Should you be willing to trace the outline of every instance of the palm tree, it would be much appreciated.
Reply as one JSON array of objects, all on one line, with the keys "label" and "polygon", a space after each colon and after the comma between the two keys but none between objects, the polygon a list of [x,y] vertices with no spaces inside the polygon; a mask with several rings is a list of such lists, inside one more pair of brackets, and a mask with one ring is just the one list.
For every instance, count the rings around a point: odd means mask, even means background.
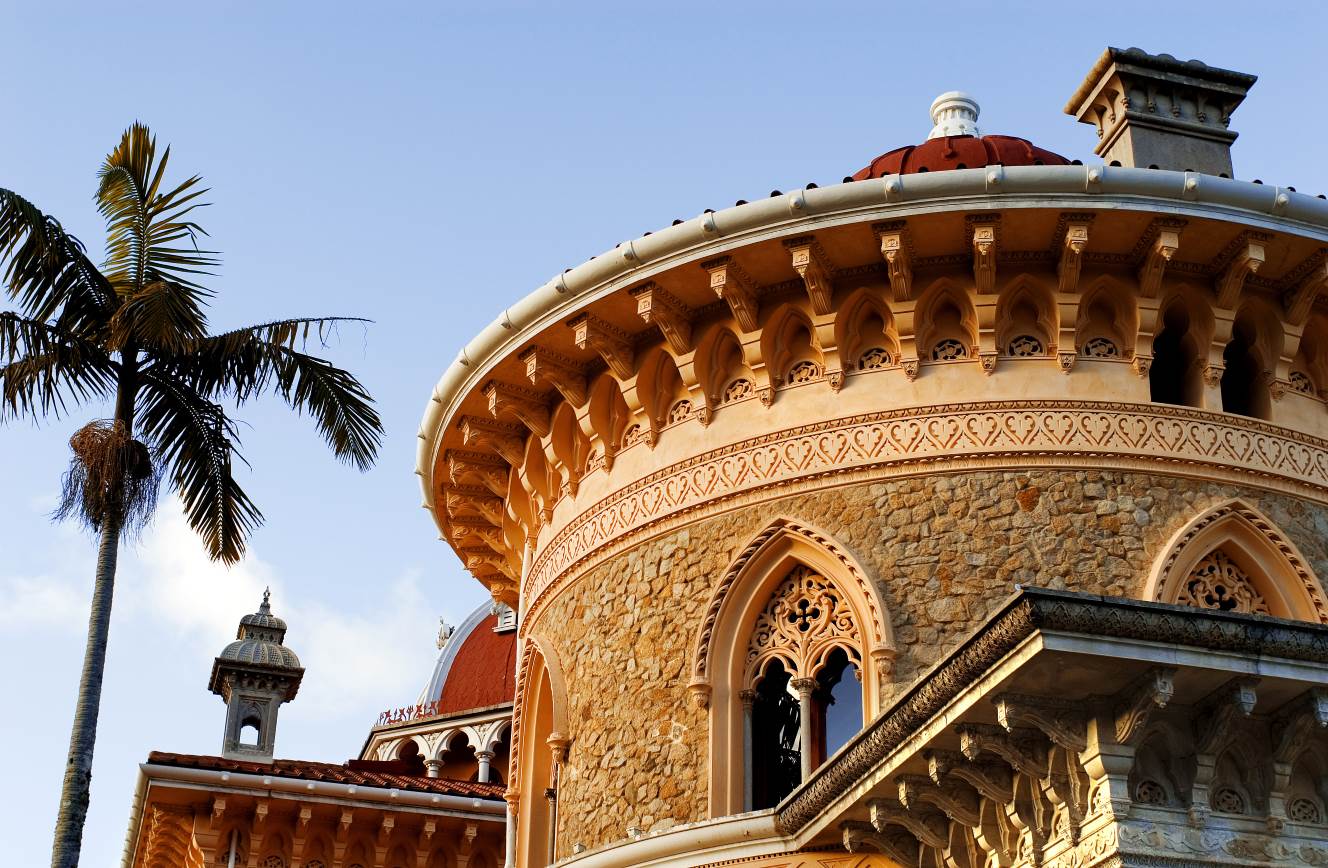
[{"label": "palm tree", "polygon": [[157,160],[155,139],[144,125],[134,124],[101,165],[96,201],[107,223],[106,261],[99,267],[90,262],[81,243],[52,218],[12,191],[0,188],[0,259],[5,260],[4,285],[17,310],[0,312],[0,419],[58,417],[85,405],[113,406],[112,417],[84,425],[70,439],[73,454],[56,516],[82,522],[100,535],[88,636],[52,853],[52,868],[77,866],[86,814],[115,574],[121,537],[141,529],[154,511],[159,480],[167,480],[212,558],[231,564],[243,556],[247,536],[263,518],[232,474],[232,457],[238,457],[236,424],[220,401],[238,406],[263,393],[275,393],[298,413],[308,413],[336,457],[366,471],[381,445],[382,426],[368,393],[352,374],[304,351],[312,334],[321,346],[342,318],[285,319],[210,336],[205,311],[213,294],[197,281],[220,262],[217,254],[196,247],[203,230],[192,217],[204,193],[197,175],[170,189],[162,187],[170,148]]}]

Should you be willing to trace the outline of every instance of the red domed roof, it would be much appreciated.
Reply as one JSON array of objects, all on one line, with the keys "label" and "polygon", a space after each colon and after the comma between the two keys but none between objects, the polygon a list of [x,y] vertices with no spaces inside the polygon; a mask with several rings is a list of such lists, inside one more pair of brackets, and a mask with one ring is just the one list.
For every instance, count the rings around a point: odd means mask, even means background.
[{"label": "red domed roof", "polygon": [[941,136],[930,139],[920,145],[898,148],[878,157],[851,177],[856,181],[877,178],[892,174],[904,174],[967,168],[980,168],[990,165],[1016,166],[1039,165],[1069,165],[1071,160],[1036,146],[1022,138],[998,135],[980,136]]},{"label": "red domed roof", "polygon": [[446,714],[511,703],[514,698],[516,631],[494,632],[498,617],[491,614],[478,623],[465,637],[450,666],[439,697],[438,714]]}]

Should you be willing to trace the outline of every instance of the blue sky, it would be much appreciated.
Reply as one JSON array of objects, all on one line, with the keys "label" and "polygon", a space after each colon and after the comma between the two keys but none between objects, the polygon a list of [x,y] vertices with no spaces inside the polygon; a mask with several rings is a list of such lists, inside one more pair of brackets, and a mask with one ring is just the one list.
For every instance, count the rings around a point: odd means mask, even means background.
[{"label": "blue sky", "polygon": [[[373,318],[372,327],[344,329],[332,357],[358,373],[378,399],[389,432],[379,466],[363,476],[334,462],[307,424],[272,402],[245,407],[245,484],[267,515],[245,563],[229,571],[208,564],[168,498],[144,539],[122,555],[84,865],[119,861],[136,767],[150,749],[208,753],[219,750],[223,705],[205,690],[211,661],[268,582],[308,672],[301,696],[281,716],[279,755],[339,761],[355,754],[379,709],[412,701],[431,670],[437,616],[456,622],[485,597],[437,539],[412,475],[417,425],[433,384],[464,342],[503,308],[560,270],[672,220],[811,182],[834,183],[888,149],[925,138],[930,100],[945,89],[966,89],[981,101],[983,131],[1020,135],[1068,156],[1092,160],[1093,133],[1060,110],[1105,45],[1138,46],[1258,74],[1261,79],[1234,118],[1236,175],[1328,193],[1323,68],[1311,40],[1328,29],[1326,6],[1265,2],[1235,23],[1210,3],[1019,4],[685,3],[655,4],[33,4],[2,0],[0,185],[21,191],[99,251],[104,231],[92,202],[97,165],[132,120],[143,120],[168,144],[177,173],[201,173],[213,189],[203,220],[225,258],[212,319],[217,329],[289,315],[347,314]],[[41,865],[47,858],[82,649],[94,549],[84,533],[48,522],[72,429],[106,412],[91,407],[69,419],[0,428],[0,684],[9,713],[0,716],[0,742],[9,746],[0,816],[10,864]]]}]

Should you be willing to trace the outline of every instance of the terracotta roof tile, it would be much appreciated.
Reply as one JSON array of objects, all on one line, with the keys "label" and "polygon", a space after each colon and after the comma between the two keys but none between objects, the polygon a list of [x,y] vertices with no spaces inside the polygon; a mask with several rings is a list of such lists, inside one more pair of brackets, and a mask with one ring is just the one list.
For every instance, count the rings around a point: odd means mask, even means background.
[{"label": "terracotta roof tile", "polygon": [[438,699],[438,713],[447,714],[511,703],[515,693],[515,659],[516,631],[494,633],[497,617],[490,614],[467,635],[452,664]]},{"label": "terracotta roof tile", "polygon": [[270,764],[233,760],[215,756],[179,754],[153,751],[148,755],[148,763],[163,766],[276,776],[304,780],[338,783],[487,799],[501,799],[506,787],[500,784],[471,782],[421,776],[351,769],[347,765],[309,761],[276,759]]}]

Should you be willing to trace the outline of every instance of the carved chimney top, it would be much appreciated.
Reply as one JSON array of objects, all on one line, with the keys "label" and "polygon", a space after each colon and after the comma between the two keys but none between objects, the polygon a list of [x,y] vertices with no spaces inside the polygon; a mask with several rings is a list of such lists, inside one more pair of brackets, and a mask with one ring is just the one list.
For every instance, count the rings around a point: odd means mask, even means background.
[{"label": "carved chimney top", "polygon": [[1138,48],[1122,49],[1112,47],[1103,53],[1064,109],[1081,122],[1096,125],[1100,141],[1094,151],[1110,164],[1141,168],[1154,168],[1232,176],[1230,146],[1238,134],[1229,128],[1229,119],[1258,77],[1207,65],[1197,60],[1181,61],[1168,54],[1152,55]]},{"label": "carved chimney top", "polygon": [[963,136],[981,137],[977,121],[981,109],[973,97],[961,91],[951,91],[942,94],[933,101],[930,111],[934,126],[928,136],[928,140],[942,137]]}]

